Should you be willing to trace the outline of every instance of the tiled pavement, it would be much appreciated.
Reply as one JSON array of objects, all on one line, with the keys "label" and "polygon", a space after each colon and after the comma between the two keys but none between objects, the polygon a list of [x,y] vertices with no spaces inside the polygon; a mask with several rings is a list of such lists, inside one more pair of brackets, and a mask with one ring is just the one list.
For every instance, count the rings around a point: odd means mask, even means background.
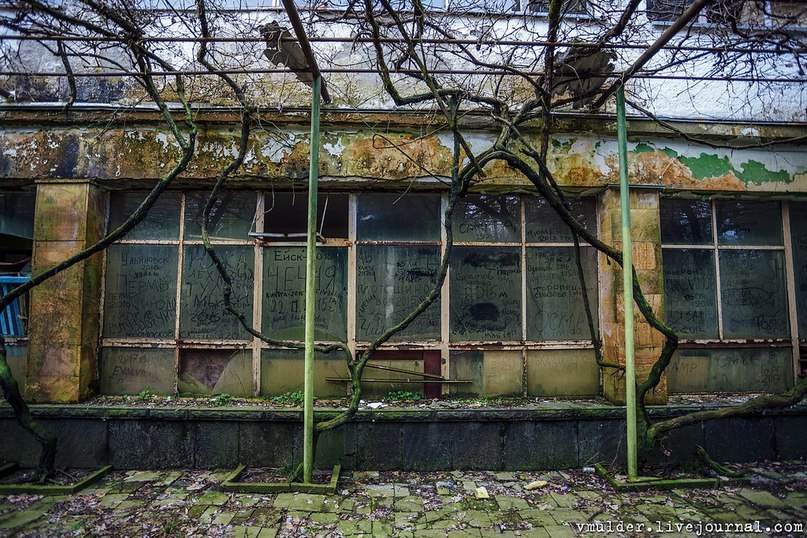
[{"label": "tiled pavement", "polygon": [[[596,476],[579,470],[546,472],[450,472],[440,473],[344,472],[336,495],[223,493],[217,488],[227,472],[195,471],[116,471],[93,487],[73,496],[45,497],[26,495],[0,497],[0,536],[225,536],[270,538],[276,536],[555,536],[727,536],[748,536],[758,527],[762,532],[754,535],[804,536],[804,530],[776,531],[775,525],[807,524],[807,465],[770,466],[758,471],[750,485],[712,490],[705,489],[617,493]],[[479,487],[484,488],[489,498],[480,498]],[[734,524],[750,525],[740,530]],[[637,531],[637,523],[646,526]]]}]

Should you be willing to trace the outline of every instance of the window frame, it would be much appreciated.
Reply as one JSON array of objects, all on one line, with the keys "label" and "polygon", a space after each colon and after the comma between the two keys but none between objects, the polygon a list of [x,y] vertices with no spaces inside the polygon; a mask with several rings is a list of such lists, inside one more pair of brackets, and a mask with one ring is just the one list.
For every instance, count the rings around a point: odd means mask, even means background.
[{"label": "window frame", "polygon": [[[528,195],[515,192],[501,195],[517,197],[520,228],[517,240],[505,242],[487,241],[456,242],[455,246],[484,246],[518,248],[521,273],[518,278],[520,289],[520,324],[518,337],[509,341],[451,340],[450,309],[451,269],[440,292],[439,337],[432,339],[420,340],[407,338],[385,343],[380,349],[389,351],[404,350],[440,351],[442,359],[442,374],[447,380],[450,372],[450,352],[470,349],[485,350],[521,351],[525,361],[528,352],[543,349],[594,349],[590,339],[550,340],[528,340],[527,267],[527,254],[530,248],[551,247],[574,247],[571,241],[542,242],[528,241],[526,227]],[[201,239],[186,237],[186,223],[187,201],[193,190],[180,190],[179,195],[179,231],[176,239],[121,239],[115,245],[161,245],[174,247],[177,257],[177,275],[174,332],[170,338],[110,337],[104,335],[106,284],[108,264],[106,250],[103,262],[100,337],[100,349],[134,348],[141,349],[171,349],[174,354],[174,388],[179,385],[182,355],[188,349],[252,350],[252,390],[255,395],[261,394],[261,369],[263,350],[288,349],[268,344],[255,337],[243,339],[182,338],[180,331],[183,307],[182,294],[185,249],[189,246],[202,244]],[[442,259],[446,251],[445,211],[449,196],[445,191],[421,191],[439,198],[439,236],[433,240],[357,240],[357,225],[359,197],[375,194],[390,194],[389,191],[363,192],[330,189],[327,193],[347,195],[347,238],[321,238],[317,248],[343,248],[347,250],[346,273],[347,287],[346,308],[347,345],[353,355],[366,349],[371,341],[358,339],[357,322],[358,250],[364,246],[436,246]],[[263,331],[264,285],[264,256],[268,248],[305,247],[305,241],[263,236],[267,222],[266,208],[272,194],[271,190],[240,190],[255,197],[255,216],[250,234],[241,240],[211,238],[212,245],[229,247],[250,247],[254,248],[252,299],[252,319],[255,330]],[[598,317],[599,301],[593,297],[594,315]],[[593,203],[595,222],[590,224],[596,226],[597,204]],[[594,248],[587,245],[580,248]]]},{"label": "window frame", "polygon": [[[767,198],[763,200],[755,198],[724,198],[712,197],[708,200],[710,205],[711,239],[708,243],[692,244],[676,244],[661,241],[662,252],[666,250],[699,250],[713,252],[712,260],[715,278],[715,285],[718,333],[717,338],[682,338],[679,343],[679,349],[707,349],[722,346],[741,348],[754,348],[765,347],[790,348],[792,352],[794,380],[800,373],[800,338],[798,330],[798,315],[796,301],[795,281],[790,218],[790,203],[787,199]],[[784,266],[782,275],[787,306],[787,317],[789,325],[789,336],[773,338],[725,338],[720,263],[720,251],[770,251],[783,253]],[[776,201],[780,205],[780,224],[783,232],[781,245],[732,245],[720,244],[717,213],[718,202],[731,200],[754,202]],[[667,199],[676,199],[672,197],[662,197],[661,204]]]}]

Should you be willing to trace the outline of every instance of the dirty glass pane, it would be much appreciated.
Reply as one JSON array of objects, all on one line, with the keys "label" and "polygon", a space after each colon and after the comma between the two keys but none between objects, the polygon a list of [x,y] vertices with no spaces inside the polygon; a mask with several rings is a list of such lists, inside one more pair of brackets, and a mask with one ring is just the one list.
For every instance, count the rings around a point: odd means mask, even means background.
[{"label": "dirty glass pane", "polygon": [[[303,191],[299,193],[265,193],[265,216],[264,231],[276,234],[284,234],[288,239],[304,242],[307,231],[307,193]],[[326,238],[348,238],[348,194],[339,194],[319,193],[318,198],[318,205],[317,232]],[[271,237],[266,240],[273,241],[278,239]]]},{"label": "dirty glass pane", "polygon": [[[192,245],[184,248],[180,320],[180,337],[192,339],[246,339],[251,337],[242,327],[237,318],[226,310],[224,301],[223,288],[224,284],[216,268],[204,250],[203,245]],[[254,252],[253,247],[231,246],[218,246],[215,250],[227,268],[233,282],[232,291],[232,303],[245,317],[248,323],[252,323]]]},{"label": "dirty glass pane", "polygon": [[593,349],[537,349],[528,351],[526,363],[527,375],[527,394],[531,396],[558,397],[596,396],[600,389],[600,372]]},{"label": "dirty glass pane", "polygon": [[450,291],[451,309],[451,339],[455,341],[476,340],[521,340],[521,292],[520,249],[515,247],[456,247],[452,250]]},{"label": "dirty glass pane", "polygon": [[[177,240],[179,235],[180,205],[181,194],[177,192],[163,192],[148,212],[144,219],[123,238],[129,240]],[[136,210],[148,194],[145,190],[131,192],[113,192],[110,197],[109,231],[114,231]]]},{"label": "dirty glass pane", "polygon": [[[582,340],[591,338],[575,257],[574,247],[532,247],[527,249],[527,339],[532,340]],[[597,263],[596,252],[592,247],[581,248],[581,259],[586,280],[586,288],[592,314],[596,325],[597,313]]]},{"label": "dirty glass pane", "polygon": [[[257,198],[254,192],[240,192],[226,191],[219,194],[218,198],[210,214],[209,231],[211,239],[241,241],[250,241],[249,232],[254,231],[254,226]],[[209,192],[199,191],[186,193],[185,222],[185,240],[201,240],[201,220]]]},{"label": "dirty glass pane", "polygon": [[[263,330],[275,339],[304,340],[306,260],[306,247],[268,247],[264,249],[263,304]],[[315,339],[345,341],[347,337],[347,278],[346,274],[347,248],[317,248]]]},{"label": "dirty glass pane", "polygon": [[404,194],[371,194],[359,195],[357,199],[357,240],[364,241],[440,241],[440,196],[436,194],[422,194],[406,193]]},{"label": "dirty glass pane", "polygon": [[180,356],[180,369],[178,379],[178,389],[179,393],[200,394],[220,394],[225,393],[235,396],[247,397],[252,395],[252,350],[238,349],[182,349]]},{"label": "dirty glass pane", "polygon": [[[440,263],[440,249],[435,246],[359,246],[357,252],[357,340],[368,341],[380,335],[387,329],[399,323],[422,302],[435,283]],[[437,339],[440,335],[440,308],[439,298],[408,327],[393,338],[396,340],[418,340]]]},{"label": "dirty glass pane", "polygon": [[721,277],[721,297],[725,338],[783,338],[789,335],[788,311],[784,275],[784,253],[780,251],[758,250],[725,250],[719,252],[719,258]]},{"label": "dirty glass pane", "polygon": [[6,344],[6,360],[11,371],[12,376],[21,387],[24,386],[26,371],[26,361],[27,345],[10,345]]},{"label": "dirty glass pane", "polygon": [[[302,392],[304,388],[304,350],[284,349],[263,349],[261,353],[261,367],[260,394],[266,396],[282,395],[294,392]],[[314,394],[318,397],[344,397],[347,393],[347,385],[345,381],[338,381],[338,379],[347,379],[350,375],[347,368],[347,354],[339,349],[327,354],[316,352],[314,356]]]},{"label": "dirty glass pane", "polygon": [[773,348],[679,349],[674,355],[666,372],[669,393],[763,392],[782,393],[792,387],[793,371],[791,347]]},{"label": "dirty glass pane", "polygon": [[457,242],[520,242],[520,207],[519,198],[515,196],[468,196],[458,202],[455,209],[452,222],[453,240]]},{"label": "dirty glass pane", "polygon": [[174,383],[176,375],[173,349],[151,348],[142,349],[138,348],[102,348],[100,362],[100,393],[108,395],[135,395],[142,391],[147,389],[152,393],[164,395],[174,393]]},{"label": "dirty glass pane", "polygon": [[677,331],[680,337],[687,339],[706,339],[718,337],[716,282],[713,250],[681,249],[663,249],[663,274],[665,298],[665,319],[667,324]]},{"label": "dirty glass pane", "polygon": [[780,203],[776,201],[739,201],[719,200],[717,204],[717,214],[718,244],[723,245],[782,245],[783,241]]},{"label": "dirty glass pane", "polygon": [[790,202],[790,217],[795,283],[799,333],[801,341],[807,339],[807,203]]},{"label": "dirty glass pane", "polygon": [[105,287],[103,336],[114,338],[140,337],[145,338],[173,338],[175,324],[178,246],[116,244],[108,247]]},{"label": "dirty glass pane", "polygon": [[712,225],[711,202],[698,200],[676,199],[662,198],[660,212],[662,243],[667,244],[712,244]]},{"label": "dirty glass pane", "polygon": [[[526,197],[526,242],[573,242],[573,235],[567,224],[561,220],[555,211],[544,198],[534,197]],[[596,230],[596,212],[594,199],[566,196],[571,206],[572,212],[582,223],[591,230]]]},{"label": "dirty glass pane", "polygon": [[8,235],[18,238],[33,239],[34,213],[36,194],[33,192],[6,191],[8,192],[0,192],[0,244],[4,243],[12,239],[7,237]]}]

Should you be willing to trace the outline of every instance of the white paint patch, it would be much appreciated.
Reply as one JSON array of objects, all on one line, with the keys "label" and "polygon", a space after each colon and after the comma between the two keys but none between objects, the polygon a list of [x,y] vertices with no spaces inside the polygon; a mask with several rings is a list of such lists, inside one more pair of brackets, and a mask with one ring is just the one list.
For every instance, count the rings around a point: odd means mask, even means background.
[{"label": "white paint patch", "polygon": [[168,135],[164,133],[157,133],[156,136],[156,140],[161,143],[166,150],[169,148],[170,144],[168,137]]},{"label": "white paint patch", "polygon": [[345,149],[345,145],[344,145],[341,137],[338,138],[336,143],[324,143],[323,147],[331,156],[340,158]]},{"label": "white paint patch", "polygon": [[3,155],[5,156],[12,157],[16,157],[17,155],[17,150],[15,149],[7,149],[3,151]]}]

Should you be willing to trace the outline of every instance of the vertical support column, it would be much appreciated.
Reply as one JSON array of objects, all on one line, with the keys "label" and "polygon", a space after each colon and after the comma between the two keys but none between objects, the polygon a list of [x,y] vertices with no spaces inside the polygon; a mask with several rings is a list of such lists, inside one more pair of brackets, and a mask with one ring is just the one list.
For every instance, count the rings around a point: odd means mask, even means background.
[{"label": "vertical support column", "polygon": [[[663,297],[662,256],[660,234],[659,190],[632,186],[629,198],[633,249],[631,254],[641,288],[656,314],[663,320]],[[625,365],[624,349],[625,315],[623,295],[623,276],[621,268],[614,262],[608,263],[604,255],[599,254],[600,286],[599,294],[603,343],[603,357],[606,362]],[[664,338],[647,323],[634,305],[634,345],[636,376],[638,383],[644,380],[663,348]],[[617,188],[608,188],[600,197],[599,226],[600,239],[622,250],[620,196]],[[625,404],[625,382],[624,372],[611,368],[603,368],[603,388],[605,396],[614,403]],[[645,403],[664,404],[667,399],[666,377],[648,397]]]},{"label": "vertical support column", "polygon": [[320,138],[320,94],[322,81],[321,76],[317,76],[314,81],[311,114],[311,131],[308,198],[305,302],[305,359],[304,382],[304,438],[303,479],[304,483],[312,483],[314,454],[314,442],[313,435],[314,425],[313,408],[314,392],[315,324],[316,290],[316,235],[319,167],[318,161]]},{"label": "vertical support column", "polygon": [[[26,397],[34,402],[77,402],[87,398],[95,391],[97,367],[102,269],[103,256],[99,253],[61,273],[32,290],[30,308],[30,341],[27,360]],[[38,184],[34,233],[33,267],[31,272],[35,275],[74,255],[103,238],[105,224],[106,193],[89,181],[43,181]]]}]

